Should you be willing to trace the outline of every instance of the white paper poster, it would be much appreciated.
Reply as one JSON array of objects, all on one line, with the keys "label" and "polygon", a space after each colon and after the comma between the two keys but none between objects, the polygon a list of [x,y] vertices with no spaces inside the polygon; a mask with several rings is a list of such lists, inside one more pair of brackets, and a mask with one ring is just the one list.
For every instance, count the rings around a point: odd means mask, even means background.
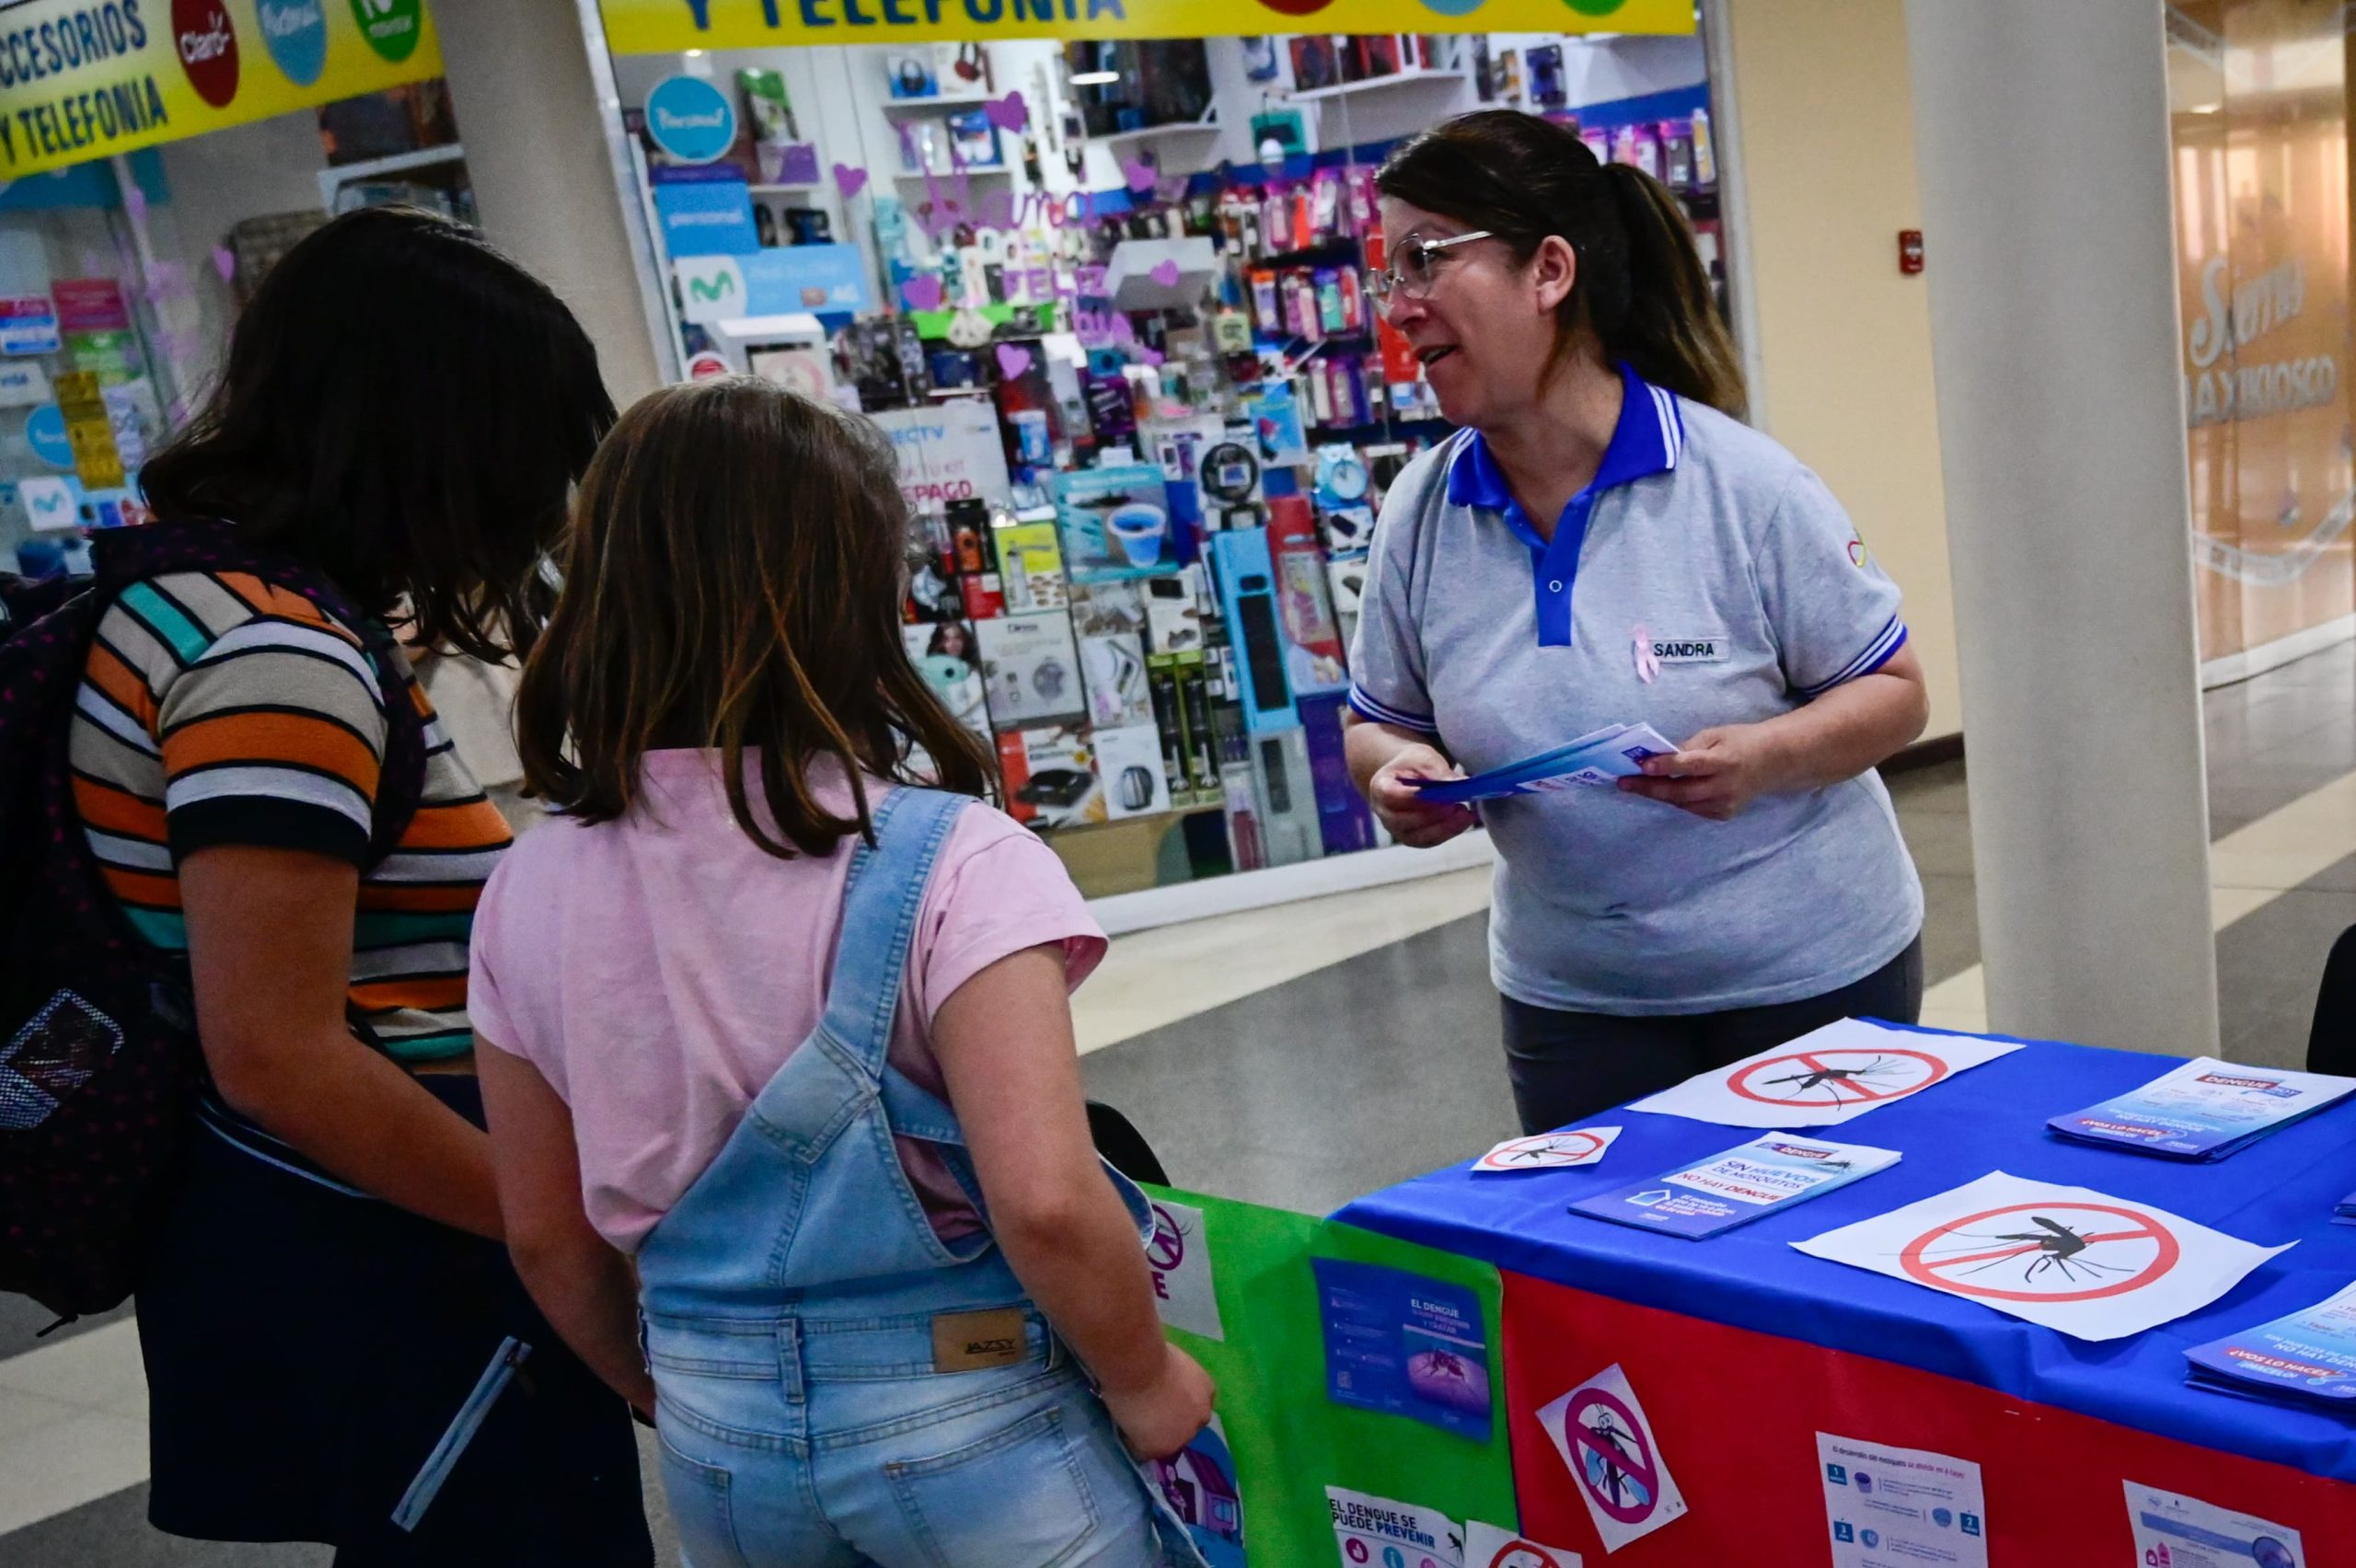
[{"label": "white paper poster", "polygon": [[1641,1405],[1620,1366],[1616,1364],[1539,1410],[1539,1419],[1571,1473],[1607,1551],[1613,1551],[1681,1516],[1687,1510]]},{"label": "white paper poster", "polygon": [[2309,1563],[2299,1531],[2255,1516],[2216,1506],[2188,1496],[2130,1482],[2125,1482],[2125,1494],[2138,1562],[2162,1568],[2306,1568]]},{"label": "white paper poster", "polygon": [[1329,1486],[1326,1490],[1341,1568],[1465,1568],[1461,1537],[1455,1523],[1445,1515],[1426,1507]]},{"label": "white paper poster", "polygon": [[1166,1325],[1217,1341],[1225,1340],[1203,1216],[1199,1209],[1167,1200],[1156,1200],[1150,1204],[1155,1229],[1146,1248],[1161,1319]]},{"label": "white paper poster", "polygon": [[2034,1182],[1995,1171],[1976,1181],[1886,1214],[1793,1244],[1801,1251],[1958,1296],[2081,1339],[2102,1342],[2138,1333],[2207,1307],[2287,1244],[2269,1249],[2223,1234],[2147,1204],[2117,1199],[2089,1189]]},{"label": "white paper poster", "polygon": [[1496,1146],[1472,1165],[1474,1172],[1504,1172],[1593,1165],[1599,1161],[1623,1130],[1619,1125],[1559,1131],[1507,1140]]},{"label": "white paper poster", "polygon": [[1011,505],[1011,487],[996,407],[987,399],[957,398],[910,409],[881,410],[867,416],[889,435],[895,446],[903,490],[913,508],[938,510],[951,501],[977,498],[997,508]]},{"label": "white paper poster", "polygon": [[1516,1534],[1482,1523],[1467,1523],[1464,1559],[1465,1568],[1582,1568],[1582,1554],[1563,1549],[1542,1546]]},{"label": "white paper poster", "polygon": [[2017,1051],[2019,1043],[1974,1036],[1894,1030],[1853,1019],[1841,1020],[1727,1066],[1705,1073],[1634,1104],[1632,1109],[1728,1125],[1773,1130],[1835,1125],[1945,1081],[1958,1073]]},{"label": "white paper poster", "polygon": [[1946,1565],[1950,1568],[1988,1568],[1985,1509],[1981,1467],[1975,1462],[1922,1450],[1883,1446],[1818,1433],[1817,1443],[1835,1568],[1919,1568],[1923,1565]]}]

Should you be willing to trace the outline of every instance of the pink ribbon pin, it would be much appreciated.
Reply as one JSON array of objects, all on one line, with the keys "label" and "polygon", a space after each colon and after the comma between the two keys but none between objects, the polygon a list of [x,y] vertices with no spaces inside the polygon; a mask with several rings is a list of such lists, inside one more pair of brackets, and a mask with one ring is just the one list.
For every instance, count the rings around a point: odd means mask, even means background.
[{"label": "pink ribbon pin", "polygon": [[1640,681],[1649,684],[1655,680],[1659,671],[1659,662],[1653,651],[1652,642],[1647,627],[1640,623],[1633,628],[1634,660],[1635,672]]}]

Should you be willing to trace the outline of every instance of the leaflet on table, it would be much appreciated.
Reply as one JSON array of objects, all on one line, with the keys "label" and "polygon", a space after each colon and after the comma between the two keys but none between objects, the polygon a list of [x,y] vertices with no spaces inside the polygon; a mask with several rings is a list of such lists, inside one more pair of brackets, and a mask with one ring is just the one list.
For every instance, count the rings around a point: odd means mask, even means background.
[{"label": "leaflet on table", "polygon": [[1460,804],[1580,785],[1610,788],[1618,778],[1639,775],[1644,758],[1674,753],[1678,748],[1647,724],[1607,726],[1547,752],[1461,779],[1426,781],[1419,785],[1419,798],[1443,804]]},{"label": "leaflet on table", "polygon": [[2019,1043],[1967,1035],[1895,1029],[1864,1020],[1847,1018],[1727,1066],[1711,1070],[1632,1105],[1630,1109],[1735,1126],[1767,1129],[1836,1125],[2019,1049]]},{"label": "leaflet on table", "polygon": [[1901,1158],[1899,1151],[1834,1143],[1781,1134],[1773,1134],[1646,1182],[1572,1204],[1571,1212],[1692,1239],[1702,1239],[1759,1218],[1771,1210],[1814,1197],[1888,1168]]},{"label": "leaflet on table", "polygon": [[2123,1483],[2137,1563],[2178,1568],[2310,1568],[2300,1531],[2260,1518],[2129,1480]]},{"label": "leaflet on table", "polygon": [[1987,1568],[1988,1555],[1983,1480],[1976,1461],[1923,1450],[1888,1446],[1818,1432],[1815,1438],[1832,1541],[1832,1568],[1909,1568],[1943,1564],[1952,1568]]},{"label": "leaflet on table", "polygon": [[2050,1119],[2049,1126],[2065,1138],[2177,1159],[2209,1160],[2224,1158],[2260,1137],[2323,1108],[2356,1090],[2356,1078],[2237,1065],[2207,1056],[2186,1063],[2145,1085],[2080,1112]]},{"label": "leaflet on table", "polygon": [[1592,1165],[1600,1160],[1623,1130],[1617,1125],[1565,1130],[1512,1139],[1497,1144],[1471,1167],[1474,1173],[1511,1172]]},{"label": "leaflet on table", "polygon": [[2356,1410],[2356,1285],[2351,1285],[2324,1302],[2186,1351],[2189,1381],[2198,1386],[2285,1402]]},{"label": "leaflet on table", "polygon": [[2334,1223],[2356,1225],[2356,1191],[2343,1196],[2336,1203],[2333,1215]]}]

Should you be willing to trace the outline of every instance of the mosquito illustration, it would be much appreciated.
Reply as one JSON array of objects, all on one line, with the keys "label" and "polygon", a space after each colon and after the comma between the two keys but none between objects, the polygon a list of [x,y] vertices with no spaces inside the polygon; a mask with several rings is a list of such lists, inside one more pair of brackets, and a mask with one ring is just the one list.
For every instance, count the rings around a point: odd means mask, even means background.
[{"label": "mosquito illustration", "polygon": [[1999,1233],[1957,1233],[1969,1240],[2021,1243],[1990,1256],[1974,1267],[1958,1271],[1958,1276],[1976,1274],[2027,1258],[2021,1275],[2023,1283],[2032,1283],[2047,1274],[2057,1274],[2071,1284],[2096,1282],[2103,1274],[2120,1274],[2136,1273],[2132,1268],[2101,1262],[2083,1255],[2092,1244],[2123,1238],[2108,1236],[2089,1236],[2042,1215],[2029,1216],[2037,1231]]},{"label": "mosquito illustration", "polygon": [[1432,1377],[1460,1382],[1469,1382],[1469,1377],[1462,1359],[1452,1353],[1438,1351],[1428,1351],[1422,1354],[1421,1359],[1427,1373]]},{"label": "mosquito illustration", "polygon": [[1498,1163],[1533,1163],[1542,1161],[1560,1154],[1575,1152],[1568,1145],[1560,1143],[1545,1143],[1508,1150],[1499,1157]]},{"label": "mosquito illustration", "polygon": [[1635,1462],[1634,1435],[1622,1429],[1609,1410],[1598,1410],[1595,1419],[1582,1423],[1610,1453],[1590,1447],[1583,1456],[1591,1484],[1605,1493],[1613,1506],[1629,1506],[1631,1492],[1636,1504],[1647,1501],[1649,1496],[1624,1466]]},{"label": "mosquito illustration", "polygon": [[[1821,1067],[1762,1080],[1762,1087],[1797,1085],[1784,1098],[1797,1101],[1821,1089],[1827,1091],[1826,1103],[1842,1104],[1844,1088],[1854,1085],[1875,1090],[1895,1089],[1902,1085],[1884,1081],[1908,1064],[1901,1059],[1877,1055],[1863,1066]],[[1863,1099],[1871,1097],[1861,1094],[1855,1098]]]}]

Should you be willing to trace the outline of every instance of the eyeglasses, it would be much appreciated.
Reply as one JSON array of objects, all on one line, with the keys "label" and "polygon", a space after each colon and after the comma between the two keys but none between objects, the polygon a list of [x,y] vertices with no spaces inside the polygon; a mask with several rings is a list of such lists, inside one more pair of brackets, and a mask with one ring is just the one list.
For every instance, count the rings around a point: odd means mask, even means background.
[{"label": "eyeglasses", "polygon": [[1417,301],[1427,296],[1436,281],[1441,254],[1453,248],[1492,236],[1494,231],[1479,230],[1442,239],[1416,239],[1406,242],[1394,252],[1394,263],[1387,269],[1368,271],[1365,289],[1379,308],[1387,305],[1393,292],[1404,298]]}]

